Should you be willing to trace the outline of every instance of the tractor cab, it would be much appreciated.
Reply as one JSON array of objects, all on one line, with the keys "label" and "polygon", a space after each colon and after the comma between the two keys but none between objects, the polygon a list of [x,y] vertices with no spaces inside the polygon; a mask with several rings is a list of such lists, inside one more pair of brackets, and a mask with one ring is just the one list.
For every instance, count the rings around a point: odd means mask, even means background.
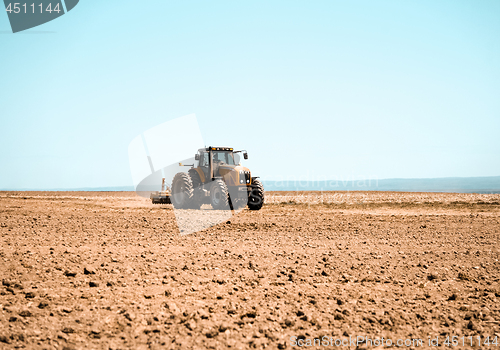
[{"label": "tractor cab", "polygon": [[197,154],[195,156],[195,160],[199,161],[198,166],[199,171],[203,184],[214,179],[223,177],[228,174],[228,172],[236,170],[237,171],[241,170],[250,172],[245,167],[244,169],[246,170],[236,168],[242,168],[240,162],[240,157],[239,153],[243,152],[244,159],[248,159],[248,155],[246,151],[236,151],[232,148],[226,147],[208,147],[199,149]]}]

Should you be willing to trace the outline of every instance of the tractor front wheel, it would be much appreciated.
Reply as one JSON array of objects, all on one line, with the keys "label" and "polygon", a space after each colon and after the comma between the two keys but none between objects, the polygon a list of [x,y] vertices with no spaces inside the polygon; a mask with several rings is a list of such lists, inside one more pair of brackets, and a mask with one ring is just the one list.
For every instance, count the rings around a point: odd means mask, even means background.
[{"label": "tractor front wheel", "polygon": [[249,195],[248,200],[248,208],[251,210],[260,210],[262,207],[264,203],[264,188],[262,183],[259,179],[255,178],[252,178],[252,183],[251,185],[252,189]]},{"label": "tractor front wheel", "polygon": [[212,182],[210,193],[210,198],[211,204],[213,209],[218,210],[230,210],[229,203],[229,194],[227,186],[224,181],[218,179]]}]

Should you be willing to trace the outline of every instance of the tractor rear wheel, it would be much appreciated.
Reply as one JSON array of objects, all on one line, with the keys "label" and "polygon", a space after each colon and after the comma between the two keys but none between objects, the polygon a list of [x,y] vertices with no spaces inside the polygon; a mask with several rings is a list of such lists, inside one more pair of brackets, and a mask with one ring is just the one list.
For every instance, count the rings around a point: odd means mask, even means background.
[{"label": "tractor rear wheel", "polygon": [[190,208],[195,209],[200,209],[201,205],[203,204],[204,198],[204,193],[203,191],[201,179],[198,173],[195,169],[190,169],[189,172],[188,172],[192,183],[193,189],[193,199]]},{"label": "tractor rear wheel", "polygon": [[229,194],[227,186],[224,181],[220,180],[221,179],[217,179],[211,184],[210,194],[210,198],[211,204],[213,209],[218,210],[230,210],[229,203]]},{"label": "tractor rear wheel", "polygon": [[193,185],[190,176],[186,173],[177,173],[174,177],[172,182],[171,193],[171,201],[175,209],[189,209],[193,200]]},{"label": "tractor rear wheel", "polygon": [[252,189],[249,195],[248,202],[248,208],[251,210],[260,210],[262,207],[264,203],[264,188],[262,183],[259,179],[255,178],[252,178],[252,183],[251,185]]}]

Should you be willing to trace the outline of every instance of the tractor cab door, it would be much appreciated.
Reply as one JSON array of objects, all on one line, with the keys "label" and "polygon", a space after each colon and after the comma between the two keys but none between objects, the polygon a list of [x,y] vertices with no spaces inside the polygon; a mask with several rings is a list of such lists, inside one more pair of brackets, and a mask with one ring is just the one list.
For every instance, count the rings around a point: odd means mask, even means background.
[{"label": "tractor cab door", "polygon": [[200,152],[200,156],[199,165],[200,169],[201,169],[205,176],[205,183],[211,180],[210,169],[209,158],[209,154],[206,152]]},{"label": "tractor cab door", "polygon": [[235,164],[231,156],[230,160],[229,161],[228,152],[224,151],[219,151],[215,152],[212,152],[213,157],[212,161],[213,175],[215,177],[220,177],[221,175],[219,169],[220,171],[220,165],[223,164]]}]

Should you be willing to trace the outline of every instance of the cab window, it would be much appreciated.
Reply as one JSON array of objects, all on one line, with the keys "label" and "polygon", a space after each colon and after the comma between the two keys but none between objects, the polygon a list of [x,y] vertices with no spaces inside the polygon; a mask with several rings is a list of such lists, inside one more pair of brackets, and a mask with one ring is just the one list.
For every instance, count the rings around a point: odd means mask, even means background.
[{"label": "cab window", "polygon": [[213,152],[213,161],[216,162],[222,162],[226,164],[233,165],[234,165],[234,161],[233,156],[231,152]]},{"label": "cab window", "polygon": [[230,165],[235,165],[234,160],[233,153],[229,152],[227,152],[227,161],[226,163]]},{"label": "cab window", "polygon": [[200,154],[200,164],[198,165],[203,166],[208,166],[209,161],[208,154],[209,153],[204,152]]}]

